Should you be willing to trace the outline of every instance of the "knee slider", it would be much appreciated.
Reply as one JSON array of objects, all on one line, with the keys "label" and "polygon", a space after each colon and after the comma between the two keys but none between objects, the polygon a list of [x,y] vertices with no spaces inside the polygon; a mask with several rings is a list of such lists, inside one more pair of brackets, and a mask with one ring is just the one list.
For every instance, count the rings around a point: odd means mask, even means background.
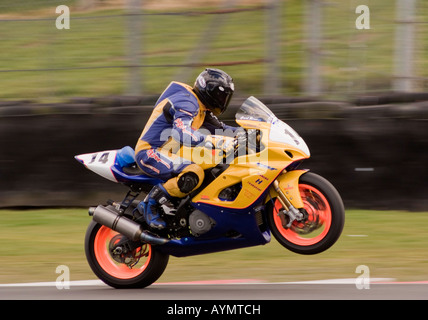
[{"label": "knee slider", "polygon": [[179,190],[183,193],[188,193],[195,189],[196,187],[199,183],[199,177],[196,173],[192,172],[186,172],[178,179],[177,183]]}]

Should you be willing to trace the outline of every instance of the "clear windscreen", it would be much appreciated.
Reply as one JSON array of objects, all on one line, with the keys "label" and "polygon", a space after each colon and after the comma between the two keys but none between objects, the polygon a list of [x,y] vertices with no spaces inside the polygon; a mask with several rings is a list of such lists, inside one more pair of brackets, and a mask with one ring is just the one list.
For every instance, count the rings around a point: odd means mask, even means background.
[{"label": "clear windscreen", "polygon": [[250,120],[264,122],[272,123],[276,121],[276,117],[268,107],[267,107],[260,101],[256,97],[251,96],[246,100],[244,102],[239,109],[236,114],[236,120]]}]

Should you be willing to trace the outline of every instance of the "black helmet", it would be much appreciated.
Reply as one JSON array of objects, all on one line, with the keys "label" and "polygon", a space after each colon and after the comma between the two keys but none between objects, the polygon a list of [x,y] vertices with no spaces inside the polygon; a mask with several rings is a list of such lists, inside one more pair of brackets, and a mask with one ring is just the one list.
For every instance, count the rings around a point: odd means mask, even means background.
[{"label": "black helmet", "polygon": [[227,108],[233,95],[234,89],[233,79],[228,74],[221,70],[207,68],[196,79],[193,89],[196,94],[202,103],[217,116],[223,113]]}]

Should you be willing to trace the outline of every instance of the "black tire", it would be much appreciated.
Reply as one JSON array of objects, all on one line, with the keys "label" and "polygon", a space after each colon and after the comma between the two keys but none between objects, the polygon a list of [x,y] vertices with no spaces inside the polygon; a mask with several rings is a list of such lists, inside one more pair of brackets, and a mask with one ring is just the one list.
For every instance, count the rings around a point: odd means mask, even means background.
[{"label": "black tire", "polygon": [[[112,230],[93,221],[92,220],[88,227],[85,238],[85,251],[88,262],[93,272],[105,283],[110,286],[118,289],[131,288],[143,288],[148,286],[155,282],[163,273],[168,263],[169,255],[158,252],[152,246],[145,244],[147,246],[147,257],[144,262],[144,265],[139,269],[135,270],[135,276],[126,274],[127,270],[123,267],[126,277],[117,276],[110,269],[114,268],[113,263],[114,259],[110,255],[107,250],[95,249],[96,246],[101,246],[98,242],[97,234],[103,234],[108,232],[112,232]],[[122,266],[116,262],[117,265]]]},{"label": "black tire", "polygon": [[308,171],[299,178],[299,187],[305,207],[305,213],[306,217],[305,221],[299,222],[295,221],[290,228],[284,228],[282,223],[278,215],[278,211],[281,207],[278,200],[274,199],[269,204],[267,212],[267,219],[270,230],[279,243],[288,249],[296,253],[308,255],[320,253],[328,249],[337,241],[341,234],[343,229],[345,218],[345,212],[342,200],[338,192],[331,183],[324,178]]}]

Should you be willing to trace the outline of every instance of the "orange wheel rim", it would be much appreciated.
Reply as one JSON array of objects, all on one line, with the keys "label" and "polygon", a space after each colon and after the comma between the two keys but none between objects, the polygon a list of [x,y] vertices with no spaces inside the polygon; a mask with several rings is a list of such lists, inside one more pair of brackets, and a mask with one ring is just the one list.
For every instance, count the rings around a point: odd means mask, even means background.
[{"label": "orange wheel rim", "polygon": [[281,218],[278,214],[282,208],[281,204],[277,199],[275,202],[275,207],[273,211],[275,226],[283,237],[291,243],[301,246],[309,246],[317,243],[324,239],[330,229],[332,220],[332,214],[330,206],[324,195],[316,188],[312,186],[304,184],[299,184],[299,190],[307,214],[305,219],[302,222],[294,221],[290,228],[284,228],[282,223]]},{"label": "orange wheel rim", "polygon": [[124,263],[120,263],[114,260],[109,251],[109,246],[110,242],[118,233],[105,226],[101,226],[95,237],[94,244],[94,252],[96,260],[102,269],[110,275],[119,279],[130,279],[142,274],[149,264],[151,257],[151,248],[149,244],[144,244],[140,247],[136,249],[136,253],[141,255],[137,264],[131,268]]}]

